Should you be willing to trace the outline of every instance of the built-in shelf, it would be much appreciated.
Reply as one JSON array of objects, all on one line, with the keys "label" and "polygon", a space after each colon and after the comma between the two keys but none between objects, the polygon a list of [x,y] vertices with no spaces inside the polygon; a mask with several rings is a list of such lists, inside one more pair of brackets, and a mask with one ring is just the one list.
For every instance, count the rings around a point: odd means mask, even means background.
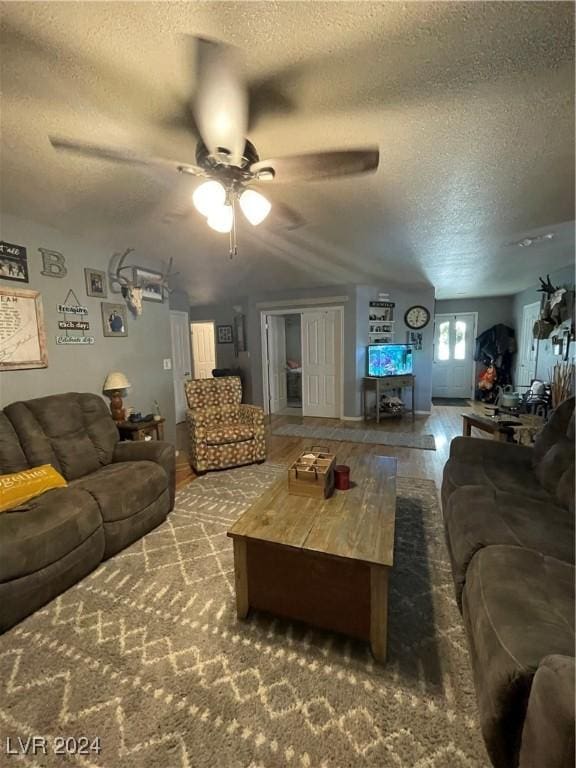
[{"label": "built-in shelf", "polygon": [[[368,334],[370,343],[376,342],[387,343],[392,343],[394,340],[394,319],[395,303],[387,300],[369,301],[369,327]],[[375,327],[386,328],[386,330],[373,330]],[[370,315],[378,316],[375,320]]]}]

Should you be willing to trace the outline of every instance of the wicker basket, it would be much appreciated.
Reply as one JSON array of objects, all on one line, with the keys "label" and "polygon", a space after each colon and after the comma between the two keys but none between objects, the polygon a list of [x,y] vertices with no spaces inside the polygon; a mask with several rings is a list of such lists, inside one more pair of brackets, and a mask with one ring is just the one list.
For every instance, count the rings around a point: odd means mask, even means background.
[{"label": "wicker basket", "polygon": [[336,462],[336,456],[321,446],[312,446],[309,450],[305,450],[288,469],[288,492],[293,495],[321,498],[328,498],[334,490],[334,469]]}]

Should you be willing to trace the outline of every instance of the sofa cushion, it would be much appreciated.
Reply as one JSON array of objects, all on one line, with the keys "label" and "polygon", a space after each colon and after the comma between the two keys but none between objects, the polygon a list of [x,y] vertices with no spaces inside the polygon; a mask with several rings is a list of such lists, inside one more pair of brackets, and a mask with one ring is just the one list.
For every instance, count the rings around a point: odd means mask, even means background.
[{"label": "sofa cushion", "polygon": [[79,489],[59,488],[47,492],[14,509],[3,512],[0,516],[0,583],[31,574],[56,562],[79,546],[93,534],[103,524],[98,506],[90,495]]},{"label": "sofa cushion", "polygon": [[574,443],[565,437],[560,437],[548,450],[536,465],[535,470],[536,475],[541,485],[551,494],[555,494],[562,476],[570,466],[574,466]]},{"label": "sofa cushion", "polygon": [[94,471],[112,460],[115,445],[119,438],[117,430],[104,402],[99,396],[91,394],[68,393],[14,403],[3,409],[16,431],[30,467],[50,463],[70,481]]},{"label": "sofa cushion", "polygon": [[482,549],[474,557],[469,566],[463,596],[463,614],[468,635],[482,730],[488,751],[495,768],[507,768],[517,764],[522,728],[533,676],[541,660],[551,654],[574,655],[574,566],[554,558],[524,548],[498,545]]},{"label": "sofa cushion", "polygon": [[478,550],[493,545],[516,545],[535,550],[568,562],[574,563],[574,517],[572,513],[555,503],[552,497],[544,500],[498,491],[493,488],[482,486],[468,486],[457,489],[450,497],[443,511],[447,544],[451,560],[457,601],[459,606],[469,564]]},{"label": "sofa cushion", "polygon": [[575,740],[575,657],[552,655],[545,658],[538,668],[533,680],[521,741],[520,768],[574,768]]},{"label": "sofa cushion", "polygon": [[491,489],[521,496],[546,500],[550,500],[550,493],[541,486],[532,468],[529,463],[514,463],[480,460],[476,462],[470,461],[463,461],[455,457],[449,459],[444,468],[442,496],[445,504],[450,496],[456,489],[468,486],[480,486]]},{"label": "sofa cushion", "polygon": [[231,425],[220,425],[206,431],[206,441],[208,445],[218,445],[241,442],[254,439],[254,428],[248,425],[240,424],[233,424]]},{"label": "sofa cushion", "polygon": [[573,442],[574,438],[574,412],[575,398],[571,397],[560,404],[554,411],[549,420],[536,438],[534,446],[532,462],[535,468],[551,447],[561,438],[567,438]]},{"label": "sofa cushion", "polygon": [[75,481],[72,487],[84,490],[91,494],[98,504],[104,523],[124,519],[136,514],[157,500],[168,487],[168,477],[162,467],[152,461],[130,461],[111,464]]},{"label": "sofa cushion", "polygon": [[20,444],[18,437],[11,422],[5,414],[0,411],[0,474],[7,474],[21,471],[29,467],[28,462]]}]

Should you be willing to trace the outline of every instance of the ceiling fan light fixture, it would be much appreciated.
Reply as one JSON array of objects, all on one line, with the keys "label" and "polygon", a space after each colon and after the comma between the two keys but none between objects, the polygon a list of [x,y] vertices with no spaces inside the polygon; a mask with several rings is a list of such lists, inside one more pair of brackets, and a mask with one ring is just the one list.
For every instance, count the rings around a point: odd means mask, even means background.
[{"label": "ceiling fan light fixture", "polygon": [[211,214],[224,206],[226,199],[226,191],[223,185],[219,182],[214,180],[210,180],[199,185],[195,190],[192,197],[194,205],[199,212],[208,218]]},{"label": "ceiling fan light fixture", "polygon": [[222,233],[228,233],[232,230],[234,216],[232,205],[225,204],[213,209],[208,216],[207,222],[210,227],[216,231]]},{"label": "ceiling fan light fixture", "polygon": [[255,226],[259,225],[269,215],[272,205],[264,196],[252,189],[246,189],[241,194],[239,200],[240,206],[244,215],[251,224]]}]

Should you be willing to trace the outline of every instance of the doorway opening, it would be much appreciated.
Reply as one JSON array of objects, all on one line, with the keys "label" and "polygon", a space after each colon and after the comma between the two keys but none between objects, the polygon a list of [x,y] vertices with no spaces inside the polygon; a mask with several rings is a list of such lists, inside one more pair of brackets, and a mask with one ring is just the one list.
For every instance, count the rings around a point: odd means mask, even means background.
[{"label": "doorway opening", "polygon": [[474,345],[477,332],[477,312],[453,314],[435,314],[433,371],[432,380],[432,394],[433,398],[452,399],[473,399],[475,384]]},{"label": "doorway opening", "polygon": [[212,378],[212,372],[216,367],[215,325],[214,321],[206,321],[202,322],[194,322],[190,323],[192,343],[193,374],[195,379],[201,379]]},{"label": "doorway opening", "polygon": [[343,387],[343,308],[316,309],[280,310],[261,313],[264,405],[265,412],[271,415],[314,416],[329,418],[340,418],[342,414]]}]

